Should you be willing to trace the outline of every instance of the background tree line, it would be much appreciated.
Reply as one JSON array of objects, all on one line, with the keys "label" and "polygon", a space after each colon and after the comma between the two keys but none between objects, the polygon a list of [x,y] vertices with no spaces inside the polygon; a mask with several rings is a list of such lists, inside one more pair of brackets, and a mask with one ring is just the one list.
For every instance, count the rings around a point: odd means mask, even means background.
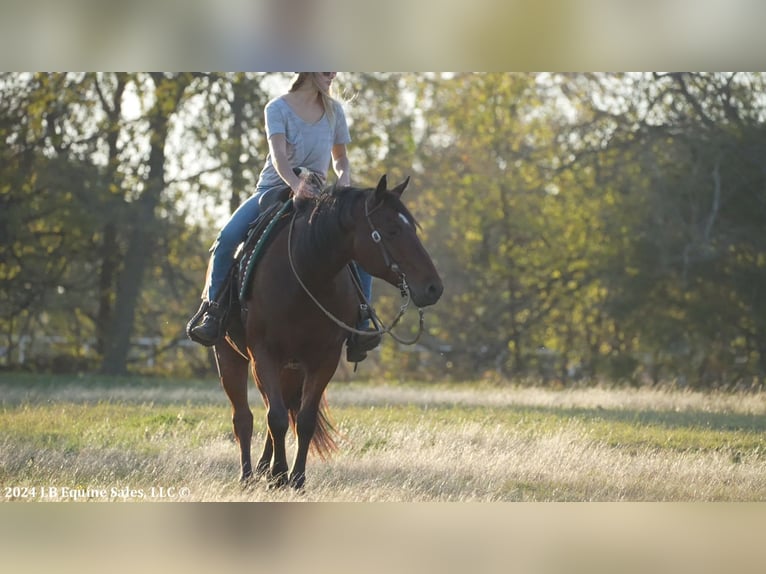
[{"label": "background tree line", "polygon": [[[427,315],[429,331],[416,351],[400,349],[388,340],[364,370],[371,374],[463,379],[483,376],[550,381],[628,381],[634,384],[675,380],[697,387],[761,385],[766,374],[766,161],[764,74],[750,73],[589,74],[451,74],[347,73],[337,81],[352,97],[345,104],[354,140],[350,149],[355,183],[372,185],[384,171],[394,180],[413,175],[408,202],[422,225],[422,236],[445,280],[445,296]],[[5,367],[100,371],[111,374],[142,371],[180,375],[210,373],[207,350],[187,344],[182,327],[197,305],[209,247],[222,219],[252,191],[266,153],[262,108],[291,79],[285,74],[219,73],[70,73],[0,75],[0,364]],[[379,314],[392,316],[400,304],[396,291],[375,283]]]}]

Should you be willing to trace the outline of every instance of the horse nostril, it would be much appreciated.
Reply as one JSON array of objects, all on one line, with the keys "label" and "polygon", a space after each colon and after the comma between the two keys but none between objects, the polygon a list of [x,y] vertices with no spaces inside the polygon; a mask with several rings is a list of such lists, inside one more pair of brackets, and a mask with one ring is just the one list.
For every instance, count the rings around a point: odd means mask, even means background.
[{"label": "horse nostril", "polygon": [[434,300],[437,300],[441,295],[443,291],[443,285],[440,283],[431,283],[426,289],[428,296]]}]

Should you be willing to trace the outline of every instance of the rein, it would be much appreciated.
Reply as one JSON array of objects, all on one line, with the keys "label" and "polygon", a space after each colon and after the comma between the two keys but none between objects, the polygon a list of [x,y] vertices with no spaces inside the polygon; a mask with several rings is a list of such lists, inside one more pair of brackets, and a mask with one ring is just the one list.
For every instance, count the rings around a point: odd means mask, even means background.
[{"label": "rein", "polygon": [[[403,316],[409,306],[411,300],[409,290],[404,273],[400,271],[398,264],[392,259],[382,240],[382,236],[371,221],[370,216],[378,207],[369,212],[367,198],[365,198],[365,215],[371,230],[371,236],[374,242],[380,246],[385,263],[388,268],[399,275],[400,281],[398,286],[402,297],[404,301],[390,326],[386,327],[379,318],[371,304],[366,298],[362,289],[353,273],[351,273],[353,283],[370,314],[371,319],[377,330],[377,334],[389,334],[393,339],[402,344],[409,345],[415,344],[420,338],[424,330],[424,310],[418,307],[419,317],[419,325],[418,332],[413,339],[404,339],[396,335],[392,330]],[[295,267],[292,254],[292,235],[297,214],[296,210],[292,216],[288,232],[288,258],[291,269],[295,278],[304,291],[314,303],[325,315],[329,319],[346,331],[362,335],[370,334],[370,331],[361,330],[351,326],[342,321],[325,308],[310,291],[301,279]]]}]

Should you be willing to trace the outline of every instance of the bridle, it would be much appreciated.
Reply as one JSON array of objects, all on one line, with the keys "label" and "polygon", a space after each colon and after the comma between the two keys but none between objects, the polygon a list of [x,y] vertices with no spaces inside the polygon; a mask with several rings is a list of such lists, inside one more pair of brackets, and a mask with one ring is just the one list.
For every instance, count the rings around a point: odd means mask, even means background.
[{"label": "bridle", "polygon": [[382,236],[373,223],[371,219],[371,215],[382,206],[382,202],[369,211],[369,198],[365,198],[365,217],[370,228],[371,232],[371,238],[376,245],[380,248],[381,254],[387,269],[396,274],[399,278],[397,285],[403,298],[408,297],[409,289],[406,281],[406,277],[391,255],[383,240]]},{"label": "bridle", "polygon": [[373,242],[379,246],[385,264],[387,268],[399,276],[398,288],[404,301],[390,326],[386,327],[380,319],[371,304],[367,299],[355,273],[349,269],[353,283],[377,331],[364,331],[351,326],[336,317],[321,304],[302,281],[295,267],[292,254],[292,236],[294,225],[297,215],[297,211],[293,212],[288,231],[288,258],[290,266],[295,278],[304,291],[321,311],[338,326],[351,333],[366,335],[371,333],[388,334],[399,343],[407,345],[415,344],[420,338],[424,329],[424,312],[422,308],[417,308],[419,313],[419,326],[417,334],[411,339],[405,339],[395,334],[392,330],[403,316],[409,306],[411,300],[409,288],[406,281],[406,277],[386,246],[381,234],[372,222],[371,215],[382,206],[382,202],[370,210],[369,205],[369,197],[365,197],[365,217],[371,231],[370,235]]}]

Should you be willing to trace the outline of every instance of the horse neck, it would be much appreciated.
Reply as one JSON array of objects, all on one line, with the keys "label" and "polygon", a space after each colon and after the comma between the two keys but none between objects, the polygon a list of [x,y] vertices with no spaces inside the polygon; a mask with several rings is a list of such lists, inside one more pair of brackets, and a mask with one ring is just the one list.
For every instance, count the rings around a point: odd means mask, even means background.
[{"label": "horse neck", "polygon": [[353,248],[353,236],[351,231],[343,230],[338,221],[333,222],[333,213],[320,213],[310,225],[305,217],[299,220],[294,231],[293,259],[305,283],[317,286],[328,285],[330,280],[334,277],[352,260]]}]

